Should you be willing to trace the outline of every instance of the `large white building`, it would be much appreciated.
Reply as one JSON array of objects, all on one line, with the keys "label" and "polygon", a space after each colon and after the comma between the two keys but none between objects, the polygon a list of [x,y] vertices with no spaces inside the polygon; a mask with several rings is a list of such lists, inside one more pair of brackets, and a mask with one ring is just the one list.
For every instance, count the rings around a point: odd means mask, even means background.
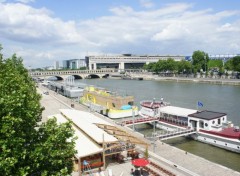
[{"label": "large white building", "polygon": [[157,56],[143,55],[136,55],[128,54],[124,54],[122,55],[116,55],[92,56],[86,56],[85,58],[87,66],[89,70],[95,70],[99,68],[112,68],[123,69],[140,68],[145,64],[147,64],[152,62],[156,62],[160,60],[166,60],[169,58],[171,58],[177,61],[185,60],[185,56],[172,56],[168,55],[164,56],[155,55]]}]

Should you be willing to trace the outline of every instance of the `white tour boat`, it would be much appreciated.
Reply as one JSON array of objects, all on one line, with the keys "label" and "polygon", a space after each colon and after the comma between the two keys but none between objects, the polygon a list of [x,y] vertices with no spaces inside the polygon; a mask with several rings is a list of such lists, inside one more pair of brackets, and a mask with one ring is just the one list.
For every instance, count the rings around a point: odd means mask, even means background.
[{"label": "white tour boat", "polygon": [[201,111],[192,109],[188,109],[179,107],[171,106],[170,103],[167,103],[162,100],[161,101],[149,100],[141,101],[140,104],[141,108],[139,114],[141,116],[146,118],[153,117],[158,117],[159,119],[156,126],[170,131],[177,128],[193,129],[196,131],[190,135],[193,139],[216,146],[222,148],[235,152],[240,153],[240,131],[238,126],[234,126],[233,123],[227,120],[227,113],[216,112],[205,110]]}]

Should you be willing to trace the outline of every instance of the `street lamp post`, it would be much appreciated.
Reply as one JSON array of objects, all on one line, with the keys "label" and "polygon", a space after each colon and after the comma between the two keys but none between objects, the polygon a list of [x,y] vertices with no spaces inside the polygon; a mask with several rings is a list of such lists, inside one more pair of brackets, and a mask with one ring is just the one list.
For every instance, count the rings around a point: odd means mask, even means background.
[{"label": "street lamp post", "polygon": [[205,64],[205,75],[206,73],[206,55],[204,56]]},{"label": "street lamp post", "polygon": [[132,106],[132,111],[133,125],[133,131],[135,131],[135,115],[134,106]]}]

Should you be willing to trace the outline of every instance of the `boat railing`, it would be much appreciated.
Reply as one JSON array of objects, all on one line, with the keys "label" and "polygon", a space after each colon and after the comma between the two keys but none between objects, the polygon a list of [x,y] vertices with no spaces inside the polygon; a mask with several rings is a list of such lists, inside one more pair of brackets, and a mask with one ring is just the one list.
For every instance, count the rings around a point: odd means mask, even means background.
[{"label": "boat railing", "polygon": [[174,137],[175,136],[179,136],[191,134],[196,132],[196,128],[191,128],[181,129],[177,128],[176,130],[170,131],[164,131],[166,130],[158,131],[156,132],[151,135],[145,135],[145,138],[152,140],[157,138],[161,139]]},{"label": "boat railing", "polygon": [[140,105],[151,105],[149,104],[154,103],[153,106],[154,104],[157,105],[155,104],[165,106],[170,106],[170,103],[168,102],[156,100],[153,102],[153,100],[142,100],[141,102],[140,100]]}]

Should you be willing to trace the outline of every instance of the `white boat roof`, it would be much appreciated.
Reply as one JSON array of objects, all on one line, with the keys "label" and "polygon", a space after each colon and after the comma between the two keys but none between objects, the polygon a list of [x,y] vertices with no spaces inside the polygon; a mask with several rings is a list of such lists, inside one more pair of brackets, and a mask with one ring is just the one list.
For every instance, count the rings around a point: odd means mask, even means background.
[{"label": "white boat roof", "polygon": [[162,113],[173,115],[184,117],[188,117],[189,114],[192,114],[197,112],[197,110],[190,109],[178,107],[172,106],[164,106],[166,107],[161,107],[160,110],[161,114]]},{"label": "white boat roof", "polygon": [[[75,136],[77,136],[77,140],[74,142],[76,142],[75,146],[75,150],[77,151],[76,157],[79,158],[81,158],[90,155],[102,152],[104,150],[101,147],[90,139],[89,138],[88,136],[75,127],[73,125],[73,128],[75,132]],[[56,114],[56,115],[49,116],[48,118],[51,118],[56,117],[57,121],[59,124],[64,123],[68,121],[64,116],[60,114]]]},{"label": "white boat roof", "polygon": [[113,125],[108,122],[98,117],[91,113],[77,110],[67,109],[60,109],[60,111],[64,116],[70,120],[79,128],[83,131],[95,141],[100,144],[101,143],[103,143],[103,133],[104,135],[104,141],[108,143],[114,142],[118,141],[118,139],[104,131],[104,130],[99,128],[94,124],[96,123],[109,125]]}]

